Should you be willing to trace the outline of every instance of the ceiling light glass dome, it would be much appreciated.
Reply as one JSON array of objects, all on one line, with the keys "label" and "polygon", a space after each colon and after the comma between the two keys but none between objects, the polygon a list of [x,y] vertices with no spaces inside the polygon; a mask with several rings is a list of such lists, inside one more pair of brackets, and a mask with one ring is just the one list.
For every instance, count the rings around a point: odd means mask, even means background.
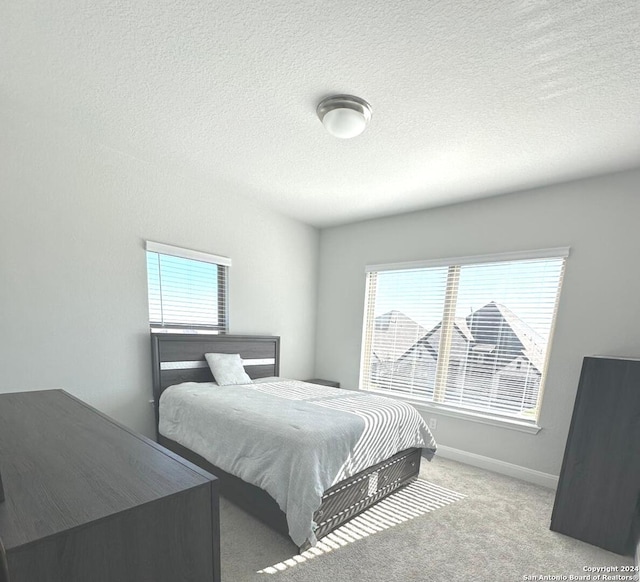
[{"label": "ceiling light glass dome", "polygon": [[319,118],[329,133],[336,137],[343,139],[353,138],[361,134],[366,127],[371,117],[372,112],[370,104],[363,99],[350,95],[339,95],[329,97],[320,102],[317,108],[317,113]]}]

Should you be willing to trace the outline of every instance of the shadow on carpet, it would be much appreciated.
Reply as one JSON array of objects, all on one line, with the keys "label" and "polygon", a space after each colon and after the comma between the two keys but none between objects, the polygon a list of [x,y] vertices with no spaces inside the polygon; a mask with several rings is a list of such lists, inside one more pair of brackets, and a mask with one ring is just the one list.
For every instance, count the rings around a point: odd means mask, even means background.
[{"label": "shadow on carpet", "polygon": [[306,551],[268,567],[258,570],[257,574],[273,574],[286,570],[355,542],[365,537],[373,535],[460,500],[466,496],[424,480],[418,479],[368,509],[323,538],[313,547]]}]

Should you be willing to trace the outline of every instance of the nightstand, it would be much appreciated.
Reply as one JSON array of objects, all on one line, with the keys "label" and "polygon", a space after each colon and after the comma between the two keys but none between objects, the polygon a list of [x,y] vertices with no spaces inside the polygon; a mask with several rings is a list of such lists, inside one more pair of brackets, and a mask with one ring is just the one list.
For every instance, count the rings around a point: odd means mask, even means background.
[{"label": "nightstand", "polygon": [[321,385],[338,388],[340,388],[340,383],[335,381],[326,380],[322,379],[314,378],[315,379],[311,379],[303,380],[306,382]]}]

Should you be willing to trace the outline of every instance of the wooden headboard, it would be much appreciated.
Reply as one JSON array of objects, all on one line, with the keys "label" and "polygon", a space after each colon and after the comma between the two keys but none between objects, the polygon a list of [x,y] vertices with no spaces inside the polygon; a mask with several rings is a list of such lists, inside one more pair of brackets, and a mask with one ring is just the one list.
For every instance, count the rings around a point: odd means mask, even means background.
[{"label": "wooden headboard", "polygon": [[184,382],[211,382],[214,378],[204,357],[204,353],[237,353],[241,356],[246,372],[252,379],[279,375],[280,338],[275,336],[222,335],[203,334],[151,333],[152,353],[153,389],[156,417],[156,428],[158,424],[159,400],[163,390],[172,385]]}]

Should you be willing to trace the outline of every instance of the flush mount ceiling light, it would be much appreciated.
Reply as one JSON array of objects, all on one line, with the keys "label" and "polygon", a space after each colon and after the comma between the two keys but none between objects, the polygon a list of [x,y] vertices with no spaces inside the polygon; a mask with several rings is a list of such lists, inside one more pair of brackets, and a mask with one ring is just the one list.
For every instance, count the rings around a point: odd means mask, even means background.
[{"label": "flush mount ceiling light", "polygon": [[361,98],[349,95],[335,95],[327,98],[321,101],[317,108],[317,115],[329,133],[336,137],[344,139],[352,138],[362,133],[366,127],[371,117],[372,112],[370,104]]}]

